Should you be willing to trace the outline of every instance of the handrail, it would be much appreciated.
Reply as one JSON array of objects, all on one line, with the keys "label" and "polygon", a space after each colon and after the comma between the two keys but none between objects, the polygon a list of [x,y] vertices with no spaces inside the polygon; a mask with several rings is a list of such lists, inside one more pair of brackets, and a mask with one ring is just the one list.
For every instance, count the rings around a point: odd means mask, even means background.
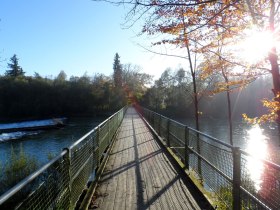
[{"label": "handrail", "polygon": [[98,126],[96,126],[96,127],[83,136],[75,142],[69,147],[70,151],[72,149],[84,140],[90,135],[95,132],[98,128]]},{"label": "handrail", "polygon": [[191,130],[195,132],[212,140],[216,142],[232,149],[233,147],[233,146],[227,143],[221,141],[216,138],[211,136],[207,134],[197,130],[191,127],[187,126],[187,125],[182,123],[175,120],[159,114],[153,111],[149,110],[145,108],[142,109],[147,110],[155,114],[157,114],[161,116],[162,116],[167,119],[171,122],[173,122],[181,126],[186,127],[190,130]]},{"label": "handrail", "polygon": [[[179,156],[184,163],[187,169],[195,172],[197,176],[201,178],[207,185],[217,196],[218,200],[226,206],[222,208],[238,210],[255,208],[260,209],[264,208],[269,209],[280,209],[280,184],[280,165],[267,160],[256,157],[238,147],[235,147],[216,138],[155,112],[145,108],[140,107],[136,107],[146,119],[154,130],[160,136],[162,140],[167,142],[164,145],[175,151],[175,154]],[[261,162],[258,164],[263,164],[263,169],[267,171],[260,175],[262,187],[260,193],[256,189],[248,164],[252,158]]]},{"label": "handrail", "polygon": [[223,142],[220,140],[218,140],[218,139],[207,134],[202,132],[190,127],[188,127],[188,129],[193,131],[212,140],[215,142],[227,147],[232,149],[233,147],[233,146],[227,143]]},{"label": "handrail", "polygon": [[106,123],[113,117],[117,115],[122,109],[121,109],[115,113],[114,114],[103,121],[97,126],[90,131],[75,142],[70,146],[70,149],[74,148],[77,145],[86,138],[93,133],[99,128],[97,127],[101,127]]},{"label": "handrail", "polygon": [[250,156],[256,160],[258,160],[262,162],[263,162],[271,167],[273,167],[275,169],[280,171],[280,165],[277,164],[268,160],[262,158],[256,157],[256,156],[241,149],[240,149],[242,154],[249,156]]},{"label": "handrail", "polygon": [[0,196],[0,205],[1,205],[16,193],[25,187],[25,186],[36,178],[43,172],[47,169],[54,163],[66,154],[66,153],[70,151],[66,148],[65,147],[62,152],[46,164],[37,170],[21,181],[5,193],[4,194]]},{"label": "handrail", "polygon": [[[36,208],[47,209],[51,206],[59,209],[64,208],[73,208],[78,200],[83,191],[83,190],[93,173],[99,166],[103,160],[102,156],[105,151],[112,143],[115,134],[125,114],[127,107],[125,106],[80,138],[67,148],[63,149],[63,151],[43,166],[21,181],[9,190],[0,196],[0,210],[2,205],[8,205],[5,203],[15,196],[22,190],[28,189],[31,187],[32,191],[24,201],[16,200],[16,202],[20,202],[19,206],[16,207],[23,210],[25,205],[29,205],[30,201],[32,205],[36,202]],[[41,200],[42,194],[54,191],[52,196],[47,196],[47,201]],[[99,142],[100,138],[106,138],[106,140]],[[102,132],[104,136],[100,136],[100,130]],[[30,186],[29,184],[35,185],[36,188]],[[62,207],[59,205],[68,205]],[[52,169],[51,166],[55,166]],[[13,205],[18,205],[14,203]]]}]

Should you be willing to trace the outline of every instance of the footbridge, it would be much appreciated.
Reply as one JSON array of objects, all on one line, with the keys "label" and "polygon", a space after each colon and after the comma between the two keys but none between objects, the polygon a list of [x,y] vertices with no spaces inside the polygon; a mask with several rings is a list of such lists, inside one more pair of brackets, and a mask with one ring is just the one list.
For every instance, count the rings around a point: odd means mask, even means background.
[{"label": "footbridge", "polygon": [[[244,209],[280,209],[280,166],[269,161],[255,158],[238,147],[234,147],[180,123],[172,120],[152,111],[138,107],[124,107],[62,152],[41,168],[23,180],[3,195],[0,196],[0,209],[107,209],[126,210],[135,209],[139,210],[150,209],[233,209],[239,210]],[[251,161],[264,169],[258,181],[258,187],[253,179],[248,166]]]}]

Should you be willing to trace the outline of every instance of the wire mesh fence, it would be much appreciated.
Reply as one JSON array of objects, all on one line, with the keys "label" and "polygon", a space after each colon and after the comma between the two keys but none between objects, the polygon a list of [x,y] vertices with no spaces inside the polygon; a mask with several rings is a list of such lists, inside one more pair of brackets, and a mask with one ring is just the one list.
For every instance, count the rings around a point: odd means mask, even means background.
[{"label": "wire mesh fence", "polygon": [[172,149],[178,157],[179,156],[189,170],[195,172],[195,176],[200,179],[205,187],[216,199],[215,203],[219,209],[280,209],[280,166],[267,160],[262,160],[252,156],[238,147],[234,147],[208,135],[147,109],[141,109],[142,114],[155,130],[162,138],[164,144]]},{"label": "wire mesh fence", "polygon": [[95,172],[104,157],[106,149],[108,148],[112,141],[112,139],[118,128],[124,116],[127,107],[124,107],[74,143],[69,148],[65,148],[60,154],[38,170],[23,180],[7,192],[0,196],[0,209],[28,209],[32,210],[47,209],[74,209],[83,191],[86,187],[88,182],[94,180],[95,176]]}]

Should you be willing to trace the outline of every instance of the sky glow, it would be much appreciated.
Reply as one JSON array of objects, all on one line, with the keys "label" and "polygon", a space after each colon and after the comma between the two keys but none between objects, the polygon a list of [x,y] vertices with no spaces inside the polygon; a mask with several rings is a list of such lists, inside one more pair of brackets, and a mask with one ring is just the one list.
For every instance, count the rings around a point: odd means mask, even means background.
[{"label": "sky glow", "polygon": [[279,46],[279,42],[274,38],[273,34],[268,31],[258,31],[253,29],[248,33],[248,37],[241,42],[240,44],[241,50],[240,49],[241,57],[242,57],[250,64],[255,64],[260,61],[267,57],[269,52],[272,48],[274,46]]},{"label": "sky glow", "polygon": [[[56,76],[61,70],[65,71],[69,78],[70,75],[81,76],[86,72],[90,76],[96,73],[102,73],[109,76],[113,72],[112,67],[114,55],[118,51],[122,64],[130,63],[142,66],[144,72],[151,74],[158,78],[165,69],[169,67],[175,69],[182,63],[182,59],[161,56],[150,53],[137,45],[150,46],[151,41],[144,37],[137,37],[136,35],[142,29],[137,25],[130,29],[122,29],[122,25],[127,9],[123,7],[115,7],[109,4],[103,3],[99,3],[88,0],[50,0],[46,1],[28,0],[24,1],[20,0],[8,1],[10,0],[3,0],[0,4],[0,75],[3,75],[7,68],[7,63],[13,54],[17,54],[20,64],[27,75],[32,75],[36,72],[43,76]],[[187,61],[183,61],[183,65],[187,65]]]}]

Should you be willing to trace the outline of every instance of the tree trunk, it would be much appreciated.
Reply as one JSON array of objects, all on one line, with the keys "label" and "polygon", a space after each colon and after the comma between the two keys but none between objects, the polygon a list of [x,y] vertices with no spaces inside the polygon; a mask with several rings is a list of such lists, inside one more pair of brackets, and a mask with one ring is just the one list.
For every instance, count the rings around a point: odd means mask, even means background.
[{"label": "tree trunk", "polygon": [[233,147],[233,130],[232,119],[231,104],[230,94],[229,90],[229,86],[227,84],[227,99],[228,111],[228,115],[229,131],[229,137],[230,143]]},{"label": "tree trunk", "polygon": [[[279,98],[280,90],[280,80],[279,69],[278,60],[276,52],[276,48],[275,47],[269,52],[269,56],[268,56],[270,64],[271,64],[271,70],[273,82],[273,88],[272,90],[276,101],[280,103],[280,96]],[[280,145],[280,111],[277,111],[277,117],[276,122],[278,127],[278,131],[279,143]]]},{"label": "tree trunk", "polygon": [[[269,52],[268,57],[269,61],[271,65],[271,71],[273,82],[273,90],[272,90],[274,94],[275,100],[280,103],[280,97],[278,97],[280,93],[280,81],[279,68],[277,54],[276,48],[274,45]],[[271,8],[270,7],[269,26],[270,31],[273,35],[275,32],[275,2],[274,0],[270,0]],[[280,111],[277,111],[277,117],[276,122],[278,127],[278,131],[279,143],[280,145]]]},{"label": "tree trunk", "polygon": [[195,75],[192,76],[193,84],[193,89],[194,99],[195,113],[196,129],[197,130],[199,131],[200,127],[199,129],[199,113],[198,102],[199,104],[198,100],[197,91],[196,82]]}]

